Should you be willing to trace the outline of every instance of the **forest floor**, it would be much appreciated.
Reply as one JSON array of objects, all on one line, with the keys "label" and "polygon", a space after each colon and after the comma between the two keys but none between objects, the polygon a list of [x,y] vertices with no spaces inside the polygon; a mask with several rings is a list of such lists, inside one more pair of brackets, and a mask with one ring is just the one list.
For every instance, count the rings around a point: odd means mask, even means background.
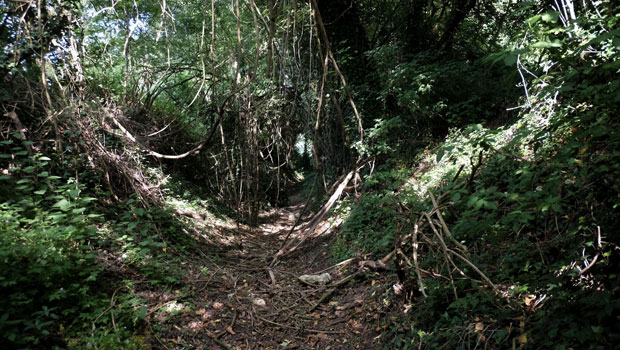
[{"label": "forest floor", "polygon": [[[322,221],[309,237],[303,241],[305,223],[311,219],[311,213],[302,217],[291,234],[291,230],[303,208],[303,203],[262,213],[259,226],[254,228],[214,219],[189,219],[194,232],[203,242],[193,260],[183,262],[185,270],[181,285],[177,290],[155,288],[146,284],[138,284],[134,292],[148,303],[146,342],[156,349],[327,349],[375,349],[382,341],[382,310],[388,307],[385,295],[393,287],[385,272],[370,269],[362,259],[356,258],[334,265],[328,250],[339,222]],[[302,283],[298,276],[329,273],[331,281],[324,285],[311,285]],[[274,258],[285,241],[295,248],[274,262]]]}]

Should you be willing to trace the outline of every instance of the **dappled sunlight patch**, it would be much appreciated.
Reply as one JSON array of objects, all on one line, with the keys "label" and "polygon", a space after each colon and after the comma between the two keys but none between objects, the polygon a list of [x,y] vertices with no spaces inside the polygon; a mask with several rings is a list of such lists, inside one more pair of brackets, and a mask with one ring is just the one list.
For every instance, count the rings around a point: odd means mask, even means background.
[{"label": "dappled sunlight patch", "polygon": [[533,161],[533,151],[531,142],[534,137],[532,131],[549,122],[546,117],[533,113],[526,115],[509,125],[494,129],[485,128],[482,124],[471,125],[463,130],[453,129],[442,143],[438,146],[434,152],[426,152],[426,156],[419,161],[422,165],[420,173],[408,179],[403,187],[403,190],[411,189],[420,198],[425,198],[429,190],[436,188],[456,177],[462,177],[470,175],[472,170],[480,167],[483,159],[498,154],[507,154],[518,159]]},{"label": "dappled sunlight patch", "polygon": [[185,310],[185,305],[176,301],[177,300],[174,300],[169,302],[165,305],[161,307],[161,309],[169,314],[175,315]]}]

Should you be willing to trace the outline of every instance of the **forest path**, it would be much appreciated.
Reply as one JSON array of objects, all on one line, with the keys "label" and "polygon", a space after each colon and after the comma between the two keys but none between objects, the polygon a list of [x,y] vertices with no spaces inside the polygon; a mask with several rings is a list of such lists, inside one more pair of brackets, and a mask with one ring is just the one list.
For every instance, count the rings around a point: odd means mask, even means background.
[{"label": "forest path", "polygon": [[[306,240],[302,240],[305,225],[311,218],[311,212],[302,218],[286,242],[296,248],[273,263],[273,258],[281,247],[303,209],[303,203],[263,213],[260,217],[261,224],[255,228],[223,222],[207,225],[199,220],[192,220],[200,230],[218,235],[217,243],[212,240],[200,253],[201,258],[187,262],[187,274],[183,279],[184,291],[161,294],[148,319],[154,338],[149,341],[154,348],[171,349],[355,349],[374,349],[382,336],[383,329],[377,327],[382,296],[392,286],[383,280],[381,275],[364,267],[359,259],[350,259],[348,263],[333,265],[329,249],[332,238],[331,231],[340,224],[323,220]],[[310,285],[300,282],[299,275],[329,273],[332,282],[325,285]]]}]

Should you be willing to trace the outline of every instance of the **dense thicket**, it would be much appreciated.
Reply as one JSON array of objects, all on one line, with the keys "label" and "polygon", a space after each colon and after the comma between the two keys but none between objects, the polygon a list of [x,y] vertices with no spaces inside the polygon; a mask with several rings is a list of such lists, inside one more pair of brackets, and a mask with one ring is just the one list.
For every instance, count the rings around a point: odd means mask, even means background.
[{"label": "dense thicket", "polygon": [[[4,117],[0,123],[0,229],[0,332],[3,340],[19,348],[142,346],[144,306],[104,260],[109,251],[125,256],[123,263],[155,283],[178,283],[177,274],[166,263],[175,257],[166,247],[182,250],[194,244],[178,232],[185,230],[166,207],[164,190],[170,175],[183,178],[187,187],[199,188],[238,221],[255,225],[262,209],[286,205],[291,187],[307,174],[317,200],[331,194],[336,183],[353,170],[355,196],[336,205],[334,212],[345,220],[331,251],[336,260],[356,256],[392,257],[401,292],[384,296],[395,299],[393,311],[379,321],[387,332],[385,348],[568,348],[607,349],[619,344],[620,287],[619,216],[620,136],[617,117],[620,103],[620,8],[614,1],[400,0],[98,1],[24,1],[0,0],[0,103]],[[102,317],[119,294],[117,319]]]}]

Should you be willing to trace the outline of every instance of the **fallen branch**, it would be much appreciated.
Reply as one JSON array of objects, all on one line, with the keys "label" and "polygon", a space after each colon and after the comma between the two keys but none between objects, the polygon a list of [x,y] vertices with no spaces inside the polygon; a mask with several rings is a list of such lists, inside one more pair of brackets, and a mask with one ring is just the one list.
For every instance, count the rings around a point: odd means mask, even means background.
[{"label": "fallen branch", "polygon": [[236,309],[232,320],[230,325],[228,326],[226,330],[221,331],[216,334],[212,333],[213,332],[208,332],[209,337],[218,345],[224,349],[228,350],[232,350],[233,348],[232,346],[218,339],[228,332],[228,329],[232,329],[235,323],[238,314]]},{"label": "fallen branch", "polygon": [[423,213],[429,223],[430,227],[438,238],[440,242],[445,255],[447,260],[464,276],[466,276],[462,270],[458,268],[449,255],[452,254],[456,256],[474,269],[496,292],[500,292],[496,285],[476,266],[471,261],[455,251],[447,247],[444,240],[439,233],[432,223],[431,219],[428,213]]},{"label": "fallen branch", "polygon": [[[189,151],[178,155],[166,155],[153,151],[149,149],[143,145],[119,122],[115,116],[106,109],[106,114],[121,131],[125,137],[142,148],[148,152],[148,155],[163,159],[181,159],[186,157],[192,154],[198,153],[206,144],[210,142],[216,128],[215,125],[212,129],[207,139]],[[219,124],[219,118],[218,121]]]},{"label": "fallen branch", "polygon": [[204,217],[199,213],[195,211],[186,209],[177,209],[176,211],[175,209],[175,214],[185,216],[191,217],[197,220],[204,220]]},{"label": "fallen branch", "polygon": [[331,288],[321,296],[319,300],[306,312],[309,313],[310,313],[314,311],[318,306],[331,297],[331,295],[335,292],[336,288]]},{"label": "fallen branch", "polygon": [[358,258],[351,258],[340,262],[334,265],[319,271],[314,273],[315,274],[320,274],[328,271],[338,267],[342,267],[347,265],[357,259]]},{"label": "fallen branch", "polygon": [[467,247],[459,242],[455,239],[453,237],[447,225],[444,220],[439,207],[438,202],[435,198],[433,194],[429,190],[430,197],[434,207],[434,210],[436,214],[440,221],[443,230],[448,238],[459,247],[462,251],[467,251]]},{"label": "fallen branch", "polygon": [[[307,208],[308,208],[314,193],[314,190],[318,181],[318,177],[315,177],[315,180],[309,194],[303,207],[293,225],[279,247],[278,252],[282,251],[282,250],[287,243],[291,235],[295,230]],[[276,254],[270,263],[269,268],[274,267],[277,263],[279,256]]]},{"label": "fallen branch", "polygon": [[413,255],[414,265],[416,273],[418,280],[419,288],[421,293],[424,297],[428,297],[425,291],[425,287],[423,281],[418,261],[418,241],[417,239],[419,226],[416,223],[414,226],[413,241]]},{"label": "fallen branch", "polygon": [[[424,212],[422,215],[426,218],[432,230],[437,237],[440,243],[444,253],[444,258],[448,266],[452,265],[456,270],[464,276],[466,276],[463,271],[459,269],[457,265],[454,263],[449,254],[448,249],[441,235],[435,227],[428,213]],[[448,267],[448,271],[450,278],[450,282],[456,299],[458,299],[458,295],[454,283],[451,270]]]},{"label": "fallen branch", "polygon": [[331,288],[323,294],[320,298],[307,312],[308,313],[312,312],[313,311],[320,305],[331,297],[338,287],[346,283],[360,274],[363,270],[364,263],[362,263],[362,267],[356,272],[352,274],[333,284],[332,283],[332,288]]},{"label": "fallen branch", "polygon": [[213,332],[208,332],[209,337],[218,345],[222,348],[226,350],[232,350],[233,348],[232,346],[218,339],[218,335],[211,333]]},{"label": "fallen branch", "polygon": [[600,230],[600,226],[597,226],[597,249],[598,251],[594,257],[591,262],[587,263],[587,259],[586,262],[586,267],[580,271],[578,275],[581,276],[591,269],[597,261],[599,257],[600,253],[602,249],[601,235]]},{"label": "fallen branch", "polygon": [[340,184],[334,193],[327,202],[322,208],[313,218],[307,225],[300,241],[293,248],[288,248],[288,245],[284,244],[276,254],[270,266],[274,266],[278,259],[284,256],[293,252],[311,235],[327,213],[332,207],[339,198],[343,191],[346,186],[353,176],[356,171],[351,171]]},{"label": "fallen branch", "polygon": [[452,254],[453,254],[470,266],[493,288],[495,292],[500,293],[500,291],[494,283],[474,264],[469,260],[463,256],[456,252],[450,249],[446,250]]}]

